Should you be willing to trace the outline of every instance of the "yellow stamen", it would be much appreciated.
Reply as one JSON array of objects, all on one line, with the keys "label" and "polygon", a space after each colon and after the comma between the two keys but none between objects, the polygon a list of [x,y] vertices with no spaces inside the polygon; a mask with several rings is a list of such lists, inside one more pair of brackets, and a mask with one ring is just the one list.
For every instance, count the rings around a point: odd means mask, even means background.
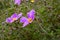
[{"label": "yellow stamen", "polygon": [[34,2],[34,0],[31,0],[31,2]]},{"label": "yellow stamen", "polygon": [[30,18],[28,18],[28,22],[31,23],[33,20]]}]

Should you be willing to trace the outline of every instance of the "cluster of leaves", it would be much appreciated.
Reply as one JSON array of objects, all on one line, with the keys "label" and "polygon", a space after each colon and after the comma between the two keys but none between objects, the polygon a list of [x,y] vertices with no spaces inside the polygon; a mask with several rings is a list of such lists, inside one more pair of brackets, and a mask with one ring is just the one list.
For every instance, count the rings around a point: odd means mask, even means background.
[{"label": "cluster of leaves", "polygon": [[[60,0],[35,0],[35,2],[33,3],[30,2],[30,0],[25,1],[27,0],[22,0],[22,2],[20,6],[14,5],[14,1],[12,0],[0,0],[0,40],[60,40],[60,7],[59,3],[60,5]],[[6,18],[9,17],[15,12],[20,13],[18,12],[23,12],[23,15],[26,16],[26,13],[30,10],[32,9],[35,9],[36,12],[35,16],[35,20],[30,24],[24,28],[22,28],[20,22],[19,24],[19,20],[11,24],[9,24],[5,23]]]}]

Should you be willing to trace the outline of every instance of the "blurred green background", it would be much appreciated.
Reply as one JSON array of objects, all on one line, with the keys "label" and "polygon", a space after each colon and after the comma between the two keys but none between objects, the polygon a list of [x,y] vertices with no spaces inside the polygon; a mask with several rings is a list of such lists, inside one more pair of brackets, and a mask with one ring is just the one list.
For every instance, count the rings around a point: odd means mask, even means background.
[{"label": "blurred green background", "polygon": [[[21,4],[18,6],[14,4],[14,0],[0,0],[0,40],[60,40],[60,0],[35,0],[35,2],[33,3],[30,2],[30,0],[22,0]],[[10,17],[14,12],[18,13],[22,12],[25,17],[27,13],[27,12],[31,10],[32,9],[34,9],[36,11],[35,18],[35,19],[32,23],[28,25],[24,28],[23,28],[21,23],[18,21],[20,20],[18,20],[11,24],[5,22],[6,18]]]}]

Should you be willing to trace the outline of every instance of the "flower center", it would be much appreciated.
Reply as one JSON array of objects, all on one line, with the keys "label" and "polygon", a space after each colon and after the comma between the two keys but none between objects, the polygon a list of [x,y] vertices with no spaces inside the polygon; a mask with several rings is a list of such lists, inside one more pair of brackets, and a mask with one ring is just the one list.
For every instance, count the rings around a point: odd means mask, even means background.
[{"label": "flower center", "polygon": [[28,18],[28,22],[31,23],[33,21],[32,18]]},{"label": "flower center", "polygon": [[17,19],[15,18],[13,18],[13,21]]}]

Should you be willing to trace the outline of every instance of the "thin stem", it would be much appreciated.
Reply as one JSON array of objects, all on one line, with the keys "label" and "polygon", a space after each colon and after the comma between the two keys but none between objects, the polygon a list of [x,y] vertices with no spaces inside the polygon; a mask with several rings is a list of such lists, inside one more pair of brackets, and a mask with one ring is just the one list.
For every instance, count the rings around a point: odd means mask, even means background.
[{"label": "thin stem", "polygon": [[36,18],[37,21],[39,26],[43,31],[44,32],[47,34],[49,33],[44,29],[42,25],[40,24],[39,23],[38,19]]}]

